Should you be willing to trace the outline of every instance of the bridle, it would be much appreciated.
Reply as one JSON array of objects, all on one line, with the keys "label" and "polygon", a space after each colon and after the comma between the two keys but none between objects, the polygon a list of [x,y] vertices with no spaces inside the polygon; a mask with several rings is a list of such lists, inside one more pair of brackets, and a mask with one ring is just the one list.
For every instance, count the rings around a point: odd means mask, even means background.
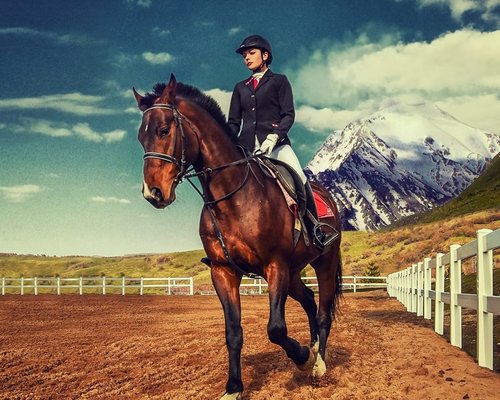
[{"label": "bridle", "polygon": [[[182,120],[184,119],[189,125],[197,139],[199,145],[200,139],[190,120],[177,110],[176,106],[171,104],[158,103],[144,110],[143,114],[154,109],[164,109],[171,110],[173,115],[175,126],[175,131],[173,155],[157,152],[145,152],[143,156],[143,160],[150,159],[158,159],[162,161],[176,165],[179,171],[174,180],[175,185],[182,182],[183,178],[187,180],[200,195],[203,198],[205,206],[212,206],[221,201],[227,199],[240,190],[246,183],[251,172],[259,183],[263,186],[259,179],[256,175],[251,166],[250,162],[255,160],[260,156],[255,154],[248,154],[243,147],[238,146],[243,155],[242,159],[215,167],[211,168],[205,168],[197,173],[186,169],[186,138]],[[234,166],[246,163],[246,173],[241,183],[232,191],[215,200],[208,199],[206,190],[200,191],[193,183],[190,178],[202,176],[208,177],[214,172],[229,167]],[[175,156],[177,141],[177,136],[180,132],[181,138],[181,160],[179,161]]]},{"label": "bridle", "polygon": [[[145,152],[143,156],[143,160],[150,159],[158,159],[176,165],[179,170],[179,172],[174,180],[174,184],[180,183],[186,173],[185,139],[185,135],[181,118],[188,119],[181,114],[180,114],[176,107],[170,104],[165,104],[159,103],[152,106],[143,111],[143,115],[147,112],[154,109],[164,109],[171,110],[173,115],[174,121],[176,127],[175,131],[173,155],[157,152]],[[181,138],[181,158],[180,163],[175,156],[177,143],[177,135],[180,130]],[[199,142],[199,137],[195,134],[198,140]]]}]

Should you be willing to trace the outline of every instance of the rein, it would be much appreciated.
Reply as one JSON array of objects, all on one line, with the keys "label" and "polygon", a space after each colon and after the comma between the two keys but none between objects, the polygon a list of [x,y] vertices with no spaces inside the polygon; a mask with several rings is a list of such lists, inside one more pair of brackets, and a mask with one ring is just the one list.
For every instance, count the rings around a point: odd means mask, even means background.
[{"label": "rein", "polygon": [[[198,172],[186,171],[185,144],[186,140],[182,122],[183,119],[188,122],[199,143],[201,142],[190,120],[178,111],[175,105],[158,103],[152,106],[143,111],[143,114],[153,109],[166,109],[172,111],[176,128],[175,134],[181,133],[181,161],[179,162],[175,156],[177,137],[174,138],[174,146],[173,155],[157,152],[145,152],[143,156],[143,160],[150,159],[158,159],[162,161],[176,165],[179,171],[174,181],[175,184],[181,183],[183,179],[187,180],[195,190],[202,198],[213,224],[214,230],[223,250],[226,259],[232,268],[241,274],[255,279],[260,277],[259,275],[247,272],[242,269],[236,264],[230,255],[226,245],[212,208],[218,203],[231,197],[245,186],[251,172],[259,184],[263,186],[251,166],[250,162],[255,160],[260,156],[253,154],[249,156],[244,148],[240,146],[237,147],[242,151],[244,158],[230,163],[211,168],[205,168]],[[191,178],[203,176],[207,177],[216,171],[246,163],[246,172],[243,179],[237,188],[217,199],[208,201],[205,187],[201,192],[191,180]]]}]

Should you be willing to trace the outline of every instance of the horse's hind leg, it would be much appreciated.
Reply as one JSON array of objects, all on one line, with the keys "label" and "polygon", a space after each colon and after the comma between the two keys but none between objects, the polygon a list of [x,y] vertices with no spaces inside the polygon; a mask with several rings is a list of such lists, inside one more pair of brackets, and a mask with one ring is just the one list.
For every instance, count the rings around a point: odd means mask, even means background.
[{"label": "horse's hind leg", "polygon": [[317,306],[314,297],[314,292],[305,285],[300,276],[300,271],[298,271],[290,276],[289,294],[292,298],[300,303],[307,315],[310,329],[310,346],[316,354],[317,353],[319,344],[319,331],[316,317],[317,313]]},{"label": "horse's hind leg", "polygon": [[332,322],[337,300],[340,294],[340,289],[341,266],[339,253],[333,253],[329,252],[312,263],[316,271],[319,289],[319,307],[317,316],[317,320],[319,331],[319,345],[318,354],[316,358],[316,362],[313,369],[313,376],[320,379],[326,371],[326,366],[325,362],[327,341],[330,333]]},{"label": "horse's hind leg", "polygon": [[313,354],[308,346],[301,346],[298,342],[287,335],[287,329],[285,319],[285,304],[288,293],[289,283],[290,279],[288,270],[284,270],[278,266],[269,266],[265,274],[269,286],[270,314],[268,325],[268,335],[271,342],[277,344],[283,348],[290,359],[301,369],[306,369],[308,365],[314,362]]}]

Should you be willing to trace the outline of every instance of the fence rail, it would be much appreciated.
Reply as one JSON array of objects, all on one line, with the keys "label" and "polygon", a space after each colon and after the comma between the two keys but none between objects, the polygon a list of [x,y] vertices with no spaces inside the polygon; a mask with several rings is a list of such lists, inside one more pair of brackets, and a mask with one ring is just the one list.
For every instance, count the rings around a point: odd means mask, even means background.
[{"label": "fence rail", "polygon": [[[477,310],[477,357],[479,365],[493,370],[494,339],[493,334],[493,315],[500,315],[500,296],[493,296],[493,251],[500,248],[500,228],[494,231],[487,229],[477,230],[477,239],[462,246],[452,245],[449,252],[445,254],[439,253],[433,258],[428,258],[403,270],[389,275],[387,280],[389,295],[398,299],[410,311],[431,320],[432,312],[432,301],[434,301],[434,327],[436,332],[442,336],[444,330],[444,304],[450,304],[450,341],[452,345],[462,348],[462,308]],[[462,273],[462,261],[476,256],[477,280],[477,294],[462,293],[461,281]],[[449,268],[450,292],[445,292],[445,268]],[[432,289],[432,275],[433,271],[435,276],[434,289]]]},{"label": "fence rail", "polygon": [[181,294],[194,295],[194,285],[193,278],[168,278],[158,277],[148,278],[142,277],[138,278],[124,277],[89,277],[67,278],[56,277],[10,278],[3,277],[1,280],[1,294],[13,293],[23,295],[29,292],[36,295],[42,292],[55,293],[60,296],[63,293],[77,293],[82,295],[90,290],[104,295],[110,293],[121,293],[122,295],[134,293],[142,295],[145,293],[153,291],[161,292],[169,295],[174,294]]},{"label": "fence rail", "polygon": [[[387,277],[383,276],[374,277],[370,276],[342,276],[342,286],[344,290],[351,290],[355,292],[361,289],[366,289],[387,288]],[[249,295],[256,294],[264,294],[268,288],[267,283],[262,279],[256,279],[243,277],[240,287],[240,293]],[[317,292],[318,286],[317,278],[315,276],[311,277],[303,277],[301,278],[304,282],[306,286]],[[204,294],[209,294],[209,292],[205,292]]]}]

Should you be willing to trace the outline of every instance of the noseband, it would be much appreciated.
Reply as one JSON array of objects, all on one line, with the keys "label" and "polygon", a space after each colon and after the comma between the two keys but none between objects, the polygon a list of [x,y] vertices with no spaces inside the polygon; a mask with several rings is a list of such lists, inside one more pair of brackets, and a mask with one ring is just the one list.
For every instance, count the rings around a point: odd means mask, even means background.
[{"label": "noseband", "polygon": [[[159,103],[152,106],[143,111],[143,115],[147,112],[154,109],[163,109],[172,110],[174,121],[176,127],[174,141],[174,146],[173,155],[169,155],[164,153],[154,152],[145,152],[143,156],[143,160],[150,159],[158,159],[176,165],[179,171],[174,181],[176,184],[180,182],[184,176],[186,172],[185,143],[185,135],[182,123],[181,118],[185,118],[179,112],[174,105],[168,104],[163,104]],[[175,156],[175,153],[177,141],[177,133],[180,131],[181,137],[181,158],[180,163]]]}]

